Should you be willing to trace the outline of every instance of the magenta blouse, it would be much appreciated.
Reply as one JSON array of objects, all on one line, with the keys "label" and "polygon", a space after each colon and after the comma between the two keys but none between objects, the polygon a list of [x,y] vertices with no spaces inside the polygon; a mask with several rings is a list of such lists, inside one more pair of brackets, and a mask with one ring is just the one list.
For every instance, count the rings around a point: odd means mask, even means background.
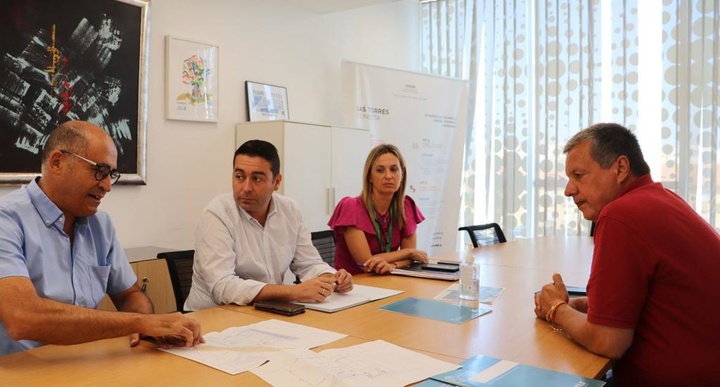
[{"label": "magenta blouse", "polygon": [[[363,272],[351,255],[344,237],[344,232],[347,226],[355,227],[363,231],[373,255],[380,253],[381,249],[372,220],[366,210],[360,197],[346,197],[340,200],[336,206],[333,214],[328,222],[328,226],[333,229],[336,245],[334,267],[338,269],[344,269],[351,274],[358,274]],[[404,208],[406,220],[404,227],[400,229],[393,226],[392,234],[391,251],[399,250],[403,238],[413,235],[417,228],[417,224],[421,223],[425,218],[411,197],[405,195]]]}]

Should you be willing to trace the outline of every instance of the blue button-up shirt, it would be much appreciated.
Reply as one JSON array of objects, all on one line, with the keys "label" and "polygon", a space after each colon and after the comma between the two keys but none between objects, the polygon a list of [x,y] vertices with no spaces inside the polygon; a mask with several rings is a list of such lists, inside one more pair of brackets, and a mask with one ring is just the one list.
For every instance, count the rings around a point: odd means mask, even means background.
[{"label": "blue button-up shirt", "polygon": [[[137,280],[117,239],[115,230],[108,215],[101,211],[92,216],[77,219],[75,223],[73,243],[63,230],[65,218],[61,210],[43,193],[35,180],[31,183],[0,198],[0,278],[18,276],[29,277],[39,296],[60,302],[95,309],[106,294],[117,294],[130,288]],[[0,355],[8,354],[39,346],[43,344],[26,340],[14,341],[8,335],[4,325],[0,322]]]}]

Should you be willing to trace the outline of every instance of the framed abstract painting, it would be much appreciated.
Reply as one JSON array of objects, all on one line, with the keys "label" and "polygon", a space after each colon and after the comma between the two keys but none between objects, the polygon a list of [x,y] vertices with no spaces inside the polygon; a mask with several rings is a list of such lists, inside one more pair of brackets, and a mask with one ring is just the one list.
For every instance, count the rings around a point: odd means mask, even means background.
[{"label": "framed abstract painting", "polygon": [[3,0],[3,11],[0,15],[0,88],[0,184],[24,184],[39,175],[41,152],[49,133],[61,123],[71,120],[89,121],[105,129],[113,139],[118,151],[118,170],[123,174],[118,184],[146,185],[147,74],[149,1],[145,0],[76,0],[66,1],[44,0]]}]

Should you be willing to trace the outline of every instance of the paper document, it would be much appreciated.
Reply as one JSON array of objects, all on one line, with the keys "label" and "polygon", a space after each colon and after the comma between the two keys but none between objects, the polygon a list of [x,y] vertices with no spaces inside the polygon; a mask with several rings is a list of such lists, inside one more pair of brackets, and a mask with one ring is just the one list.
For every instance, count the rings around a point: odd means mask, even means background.
[{"label": "paper document", "polygon": [[[504,290],[504,288],[491,287],[481,286],[480,289],[478,302],[483,303],[492,304],[495,300]],[[450,300],[460,300],[459,293],[459,284],[456,283],[450,286],[442,292],[434,297],[435,299]]]},{"label": "paper document", "polygon": [[336,386],[361,387],[404,386],[425,379],[439,372],[446,372],[457,369],[459,365],[441,361],[383,341],[379,340],[345,348],[329,349],[317,353],[309,350],[284,350],[276,353],[268,363],[251,371],[271,385],[280,387],[287,386]]},{"label": "paper document", "polygon": [[201,363],[233,375],[252,369],[268,361],[273,353],[277,353],[282,349],[292,349],[297,348],[308,349],[341,339],[346,335],[287,322],[272,319],[245,326],[232,327],[220,332],[211,332],[204,335],[205,343],[191,348],[179,347],[160,350]]},{"label": "paper document", "polygon": [[304,303],[297,302],[295,303],[303,305],[307,308],[327,312],[334,312],[342,310],[362,304],[381,299],[402,293],[403,291],[369,286],[359,285],[355,284],[350,292],[344,294],[335,292],[328,297],[322,302],[314,303]]}]

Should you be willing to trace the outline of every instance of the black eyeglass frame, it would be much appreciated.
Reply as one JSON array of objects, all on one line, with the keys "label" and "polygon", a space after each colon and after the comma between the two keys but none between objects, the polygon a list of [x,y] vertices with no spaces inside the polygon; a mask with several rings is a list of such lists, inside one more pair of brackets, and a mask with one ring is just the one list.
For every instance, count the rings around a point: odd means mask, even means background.
[{"label": "black eyeglass frame", "polygon": [[111,180],[111,185],[116,183],[120,179],[121,175],[117,169],[111,169],[109,165],[104,163],[98,163],[88,159],[84,157],[69,151],[65,150],[61,150],[62,153],[72,155],[86,162],[95,168],[95,176],[94,176],[97,181],[102,181],[109,176]]}]

